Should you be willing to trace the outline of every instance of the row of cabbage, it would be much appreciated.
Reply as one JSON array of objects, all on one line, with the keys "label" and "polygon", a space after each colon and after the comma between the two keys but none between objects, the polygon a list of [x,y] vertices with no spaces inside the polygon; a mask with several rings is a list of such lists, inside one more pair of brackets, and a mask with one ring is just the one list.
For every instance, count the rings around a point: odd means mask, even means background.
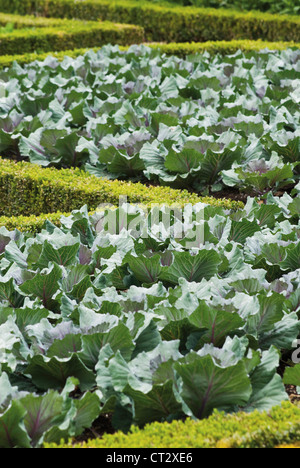
[{"label": "row of cabbage", "polygon": [[141,46],[134,46],[122,53],[117,46],[105,46],[97,52],[91,51],[75,59],[67,57],[62,61],[49,57],[42,62],[37,61],[22,67],[16,63],[0,73],[0,152],[3,157],[28,160],[42,166],[69,167],[78,166],[99,177],[128,179],[183,188],[187,187],[200,192],[215,192],[230,187],[255,196],[292,188],[299,179],[300,136],[299,131],[299,108],[300,52],[296,49],[247,53],[238,52],[230,56],[211,56],[207,53],[186,58],[168,57],[156,50]]},{"label": "row of cabbage", "polygon": [[[47,221],[43,230],[35,235],[0,229],[0,447],[39,447],[45,442],[56,442],[79,435],[101,415],[111,414],[114,429],[128,430],[133,423],[140,426],[153,421],[167,421],[189,417],[195,419],[207,417],[216,409],[228,412],[266,410],[288,399],[284,383],[300,385],[297,343],[300,329],[299,315],[300,285],[300,231],[299,216],[300,188],[298,184],[292,194],[279,197],[269,194],[264,204],[251,197],[243,210],[233,212],[203,204],[187,205],[183,208],[162,206],[145,207],[125,204],[116,209],[111,208],[89,215],[86,207],[62,217],[60,228]],[[277,369],[287,367],[283,375]]]}]

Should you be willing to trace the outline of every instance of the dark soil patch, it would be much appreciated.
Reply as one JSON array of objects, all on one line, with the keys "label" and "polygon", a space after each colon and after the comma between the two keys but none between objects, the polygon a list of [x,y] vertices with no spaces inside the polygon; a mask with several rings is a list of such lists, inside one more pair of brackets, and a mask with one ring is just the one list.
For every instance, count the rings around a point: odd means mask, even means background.
[{"label": "dark soil patch", "polygon": [[105,414],[99,417],[93,422],[92,427],[87,429],[79,436],[74,439],[74,443],[81,443],[86,442],[93,439],[100,438],[105,434],[112,434],[116,432],[112,425],[111,419],[111,415]]},{"label": "dark soil patch", "polygon": [[293,404],[299,404],[300,402],[300,396],[297,392],[296,387],[292,385],[286,385],[286,390],[290,400]]},{"label": "dark soil patch", "polygon": [[[229,189],[225,189],[221,190],[223,191],[210,193],[210,195],[208,195],[217,199],[229,199],[235,201],[240,201],[244,203],[246,203],[249,195],[244,193],[242,193],[238,190],[231,189],[227,188]],[[203,196],[200,193],[199,196]]]},{"label": "dark soil patch", "polygon": [[[234,201],[240,201],[246,204],[248,197],[255,197],[255,195],[248,194],[244,192],[241,192],[237,189],[224,187],[220,192],[210,192],[209,196],[213,197],[217,199],[230,199]],[[290,191],[294,188],[294,184],[284,191],[273,192],[274,197],[281,197],[285,192],[289,194],[292,192]],[[202,196],[202,193],[198,193],[199,196]]]}]

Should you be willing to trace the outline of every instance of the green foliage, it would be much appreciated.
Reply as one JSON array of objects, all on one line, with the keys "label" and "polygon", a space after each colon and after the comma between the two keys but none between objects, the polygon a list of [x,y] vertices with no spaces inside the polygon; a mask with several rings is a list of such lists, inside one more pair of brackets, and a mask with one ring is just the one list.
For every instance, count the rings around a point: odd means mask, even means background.
[{"label": "green foliage", "polygon": [[295,0],[169,0],[165,1],[157,0],[147,0],[156,4],[162,4],[164,5],[169,4],[200,7],[217,8],[224,8],[235,9],[241,11],[249,11],[254,10],[272,13],[297,15],[300,11],[299,3]]},{"label": "green foliage", "polygon": [[291,368],[288,368],[285,373],[284,380],[287,384],[298,385],[296,386],[300,387],[300,366],[298,363],[297,365]]},{"label": "green foliage", "polygon": [[[223,54],[221,55],[234,54],[240,50],[246,53],[258,51],[265,49],[274,50],[285,50],[289,48],[299,48],[300,44],[292,42],[267,42],[259,40],[255,41],[245,40],[233,40],[231,41],[212,41],[200,43],[149,43],[146,45],[152,49],[158,49],[162,54],[173,55],[180,57],[185,58],[189,55],[200,54],[207,52],[211,54]],[[28,53],[17,55],[6,55],[0,56],[0,69],[12,66],[15,61],[20,65],[28,64],[37,60],[41,62],[45,60],[49,55],[49,53]],[[59,52],[51,51],[51,56],[56,58],[61,61],[66,57],[75,58],[88,52],[91,48],[80,48],[80,49],[65,50]],[[127,51],[130,46],[119,46],[120,51]],[[95,53],[99,48],[92,48]]]},{"label": "green foliage", "polygon": [[[272,447],[299,439],[299,409],[287,403],[270,409],[288,399],[283,383],[299,385],[299,365],[289,367],[282,378],[278,373],[279,361],[292,353],[299,333],[299,233],[300,197],[299,171],[298,52],[274,43],[285,52],[214,57],[211,69],[209,55],[193,56],[186,62],[135,46],[122,54],[117,47],[79,57],[77,64],[68,57],[61,63],[50,57],[23,70],[17,63],[1,74],[1,106],[0,152],[13,159],[28,158],[33,164],[0,159],[0,196],[2,204],[0,223],[0,447],[51,447],[80,435],[102,414],[111,414],[113,426],[117,433],[86,445],[104,447],[182,447]],[[75,2],[68,0],[0,1],[0,6],[16,10],[54,16],[65,15],[89,19],[110,18],[145,26],[148,37],[188,40],[195,38],[263,37],[292,40],[299,36],[299,19],[235,13],[122,2]],[[10,37],[23,51],[73,48],[99,39],[98,28],[110,34],[110,42],[114,41],[110,24],[100,23],[94,31],[91,23],[56,21],[38,17],[39,30],[33,30],[34,18],[19,19]],[[201,197],[186,190],[121,181],[116,178],[136,180],[142,171],[151,183],[218,190],[224,183],[265,197],[261,199],[248,198],[247,204]],[[237,43],[210,44],[152,45],[183,56],[192,51],[236,51]],[[139,95],[138,89],[148,74],[161,94]],[[107,59],[114,82],[100,82]],[[118,204],[121,195],[131,204],[97,210],[99,205]],[[92,102],[83,100],[98,86],[101,91]],[[275,192],[290,185],[295,189],[278,198]],[[112,25],[119,43],[124,26]],[[143,29],[131,28],[132,34],[142,40]],[[10,35],[3,33],[0,39],[7,48]],[[53,30],[60,38],[60,46],[50,37]],[[93,74],[98,62],[101,67],[95,83]],[[242,42],[246,50],[262,46]],[[179,207],[184,207],[187,220],[180,217]],[[211,115],[202,114],[202,107],[210,109]],[[155,73],[160,74],[160,81],[155,84]],[[145,68],[137,67],[141,57]],[[148,73],[151,61],[154,73]]]},{"label": "green foliage", "polygon": [[276,446],[275,448],[283,449],[285,448],[289,449],[290,448],[300,448],[300,442],[296,442],[293,444],[285,444]]},{"label": "green foliage", "polygon": [[234,165],[234,168],[223,172],[223,179],[227,185],[232,186],[239,187],[241,191],[257,196],[262,196],[269,192],[287,188],[294,182],[293,176],[294,174],[295,164],[289,163],[285,164],[278,157],[274,157],[269,161],[254,159],[247,163],[242,167],[238,165]]},{"label": "green foliage", "polygon": [[[144,33],[142,28],[134,25],[121,25],[108,22],[84,21],[75,21],[60,19],[37,18],[32,16],[26,16],[12,15],[0,13],[0,24],[4,25],[0,32],[1,48],[1,55],[18,54],[24,54],[38,51],[45,52],[54,50],[57,51],[77,48],[83,46],[87,47],[100,46],[109,42],[123,45],[142,42]],[[11,26],[13,23],[13,30]]]},{"label": "green foliage", "polygon": [[[166,203],[179,205],[202,202],[235,209],[242,207],[243,203],[222,199],[217,200],[212,197],[200,197],[185,190],[181,191],[165,187],[148,187],[139,183],[128,183],[116,180],[112,181],[98,178],[78,169],[74,170],[69,169],[59,170],[52,168],[43,169],[36,165],[28,163],[15,163],[9,160],[0,159],[0,191],[2,203],[1,216],[38,216],[44,213],[68,212],[81,207],[83,203],[87,204],[90,210],[95,210],[100,204],[109,205],[107,204],[118,205],[120,196],[127,197],[128,202],[147,204],[156,203],[161,204]],[[34,218],[22,220],[22,217],[19,222],[28,226],[35,223]],[[39,224],[43,218],[35,220]],[[8,220],[11,226],[14,219]]]},{"label": "green foliage", "polygon": [[30,232],[35,233],[40,231],[48,220],[53,224],[59,226],[60,224],[60,219],[62,215],[66,215],[66,213],[55,212],[57,213],[51,213],[45,214],[38,216],[34,215],[30,216],[0,216],[0,227],[5,226],[9,230],[13,230],[17,229],[23,232]]},{"label": "green foliage", "polygon": [[175,55],[184,58],[190,55],[199,54],[207,52],[212,55],[217,54],[227,55],[234,54],[239,51],[242,51],[246,53],[257,52],[267,49],[272,50],[285,50],[288,48],[299,48],[299,43],[291,42],[267,42],[259,39],[257,40],[241,40],[219,41],[211,41],[199,43],[194,42],[190,43],[149,43],[147,47],[158,48],[163,53],[170,55]]},{"label": "green foliage", "polygon": [[1,27],[0,28],[0,34],[5,33],[12,33],[14,30],[14,24],[12,23],[7,23],[5,26]]},{"label": "green foliage", "polygon": [[8,12],[17,12],[23,14],[32,14],[37,13],[43,16],[65,18],[75,18],[98,21],[98,19],[138,25],[142,26],[145,30],[147,41],[182,42],[196,42],[239,39],[262,39],[268,41],[299,41],[300,21],[298,16],[278,15],[257,12],[249,13],[243,13],[229,10],[174,6],[161,6],[147,2],[135,2],[120,0],[113,1],[107,0],[87,0],[83,2],[77,2],[73,0],[37,0],[25,3],[21,0],[0,0],[0,10]]},{"label": "green foliage", "polygon": [[[200,193],[213,193],[231,185],[245,194],[260,195],[291,186],[299,180],[299,151],[298,72],[299,50],[289,49],[283,51],[238,53],[231,56],[193,55],[183,59],[173,56],[167,57],[159,50],[135,45],[123,52],[116,46],[106,46],[96,52],[91,50],[75,59],[67,57],[62,61],[49,56],[42,62],[37,61],[23,67],[15,63],[10,69],[1,72],[3,97],[0,106],[3,118],[0,124],[0,151],[4,157],[20,160],[24,159],[43,167],[69,168],[78,167],[100,178],[131,180],[194,190]],[[10,89],[12,80],[15,86]]]},{"label": "green foliage", "polygon": [[[22,15],[0,12],[0,24],[4,27],[10,28],[8,32],[11,32],[17,29],[43,28],[54,28],[59,27],[65,29],[71,29],[80,25],[86,24],[86,21],[82,23],[78,21],[71,21],[67,19],[59,18],[53,18],[37,17],[33,15]],[[10,26],[13,25],[13,28]]]},{"label": "green foliage", "polygon": [[[0,433],[0,447],[38,447],[45,443],[56,443],[79,435],[101,415],[111,414],[114,429],[126,432],[133,426],[141,427],[153,421],[164,422],[189,418],[194,422],[208,417],[217,410],[232,414],[239,420],[241,412],[254,413],[257,422],[258,412],[267,411],[289,399],[283,383],[299,377],[298,368],[294,367],[283,380],[277,371],[281,358],[292,351],[300,330],[298,297],[299,285],[299,217],[289,210],[293,200],[285,195],[278,200],[270,195],[262,207],[257,199],[249,199],[243,210],[232,211],[202,203],[186,205],[180,213],[179,207],[135,206],[126,203],[115,209],[109,208],[89,214],[86,206],[60,218],[59,228],[49,220],[37,234],[0,229],[0,322],[1,344],[0,395],[0,428],[6,426],[6,433]],[[263,425],[259,425],[259,431],[241,431],[238,437],[223,426],[219,440],[215,433],[201,441],[195,433],[196,444],[228,444],[235,446],[271,445],[299,438],[299,416],[296,425],[291,425],[293,411],[289,406],[290,431],[279,417],[281,433],[269,430],[267,441]]]},{"label": "green foliage", "polygon": [[0,7],[3,11],[31,14],[36,12],[44,16],[64,18],[77,18],[95,21],[99,19],[122,23],[141,25],[145,30],[147,41],[186,42],[198,42],[220,40],[245,39],[263,39],[269,41],[297,41],[299,37],[300,21],[297,16],[277,15],[256,12],[252,13],[241,13],[236,11],[207,8],[158,6],[149,2],[135,2],[118,0],[114,2],[106,0],[90,0],[82,2],[76,2],[72,0],[36,0],[33,4],[27,5],[20,1],[1,0]]},{"label": "green foliage", "polygon": [[[250,414],[225,415],[222,413],[216,412],[206,420],[196,422],[187,418],[186,422],[174,421],[170,423],[157,423],[148,424],[142,429],[133,428],[127,435],[119,432],[115,434],[105,434],[101,437],[81,443],[77,443],[71,440],[67,443],[57,444],[45,444],[43,448],[154,448],[264,448],[274,448],[281,444],[288,444],[286,448],[294,447],[290,442],[299,440],[299,425],[300,409],[289,403],[284,403],[279,407],[274,408],[269,412],[260,413],[256,411]],[[294,445],[299,448],[299,443]]]}]

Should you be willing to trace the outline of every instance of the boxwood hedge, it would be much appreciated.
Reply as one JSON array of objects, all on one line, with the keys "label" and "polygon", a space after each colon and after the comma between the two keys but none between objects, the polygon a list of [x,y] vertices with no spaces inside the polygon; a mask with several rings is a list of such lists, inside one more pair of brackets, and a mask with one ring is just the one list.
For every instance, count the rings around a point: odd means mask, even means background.
[{"label": "boxwood hedge", "polygon": [[290,444],[300,440],[300,408],[285,401],[281,406],[274,407],[270,412],[261,412],[230,414],[225,415],[224,413],[215,411],[213,415],[204,420],[196,421],[188,419],[184,421],[174,421],[170,423],[154,423],[146,425],[143,430],[133,426],[129,434],[119,432],[112,434],[106,434],[101,437],[82,443],[70,440],[68,444],[45,444],[44,448],[191,448],[273,448],[283,444]]},{"label": "boxwood hedge", "polygon": [[[159,50],[167,55],[175,55],[184,58],[189,55],[200,54],[206,52],[213,54],[233,54],[240,50],[247,53],[258,51],[265,49],[274,50],[284,50],[288,48],[300,48],[300,43],[290,42],[274,42],[243,40],[234,40],[230,41],[211,41],[200,43],[148,43],[147,46]],[[86,53],[90,48],[79,48],[67,50],[46,52],[38,53],[34,52],[21,54],[5,55],[0,56],[0,69],[12,66],[15,61],[22,65],[28,64],[36,60],[43,61],[50,55],[62,61],[66,56],[74,58]],[[121,51],[127,50],[129,46],[120,46]],[[93,47],[96,52],[100,47]]]},{"label": "boxwood hedge", "polygon": [[121,45],[142,43],[144,36],[144,31],[142,27],[133,25],[117,24],[106,21],[105,22],[87,21],[79,21],[39,18],[35,18],[31,16],[25,16],[0,14],[0,25],[13,24],[14,28],[13,32],[4,32],[0,33],[1,55],[18,54],[24,54],[37,51],[57,51],[77,48],[82,46],[89,47],[99,46],[109,43],[116,43]]},{"label": "boxwood hedge", "polygon": [[216,199],[212,197],[199,197],[196,193],[192,194],[185,190],[178,190],[167,187],[148,187],[140,183],[133,183],[116,180],[107,180],[91,176],[79,169],[68,169],[42,168],[36,165],[25,162],[16,163],[10,160],[0,159],[0,191],[1,207],[0,216],[28,216],[33,215],[38,216],[44,213],[69,212],[87,204],[90,210],[96,209],[100,204],[110,204],[115,205],[119,203],[119,197],[126,196],[129,203],[141,203],[145,204],[158,203],[181,204],[202,202],[228,208],[237,209],[244,205],[240,202],[223,199]]},{"label": "boxwood hedge", "polygon": [[300,17],[290,15],[274,15],[266,13],[256,12],[244,13],[232,10],[176,6],[162,6],[145,1],[107,0],[85,0],[80,2],[73,0],[0,0],[0,10],[8,12],[17,12],[21,14],[36,14],[50,17],[86,19],[91,20],[102,20],[139,25],[145,28],[146,41],[184,42],[201,42],[210,40],[255,39],[262,39],[270,41],[298,41],[300,31]]}]

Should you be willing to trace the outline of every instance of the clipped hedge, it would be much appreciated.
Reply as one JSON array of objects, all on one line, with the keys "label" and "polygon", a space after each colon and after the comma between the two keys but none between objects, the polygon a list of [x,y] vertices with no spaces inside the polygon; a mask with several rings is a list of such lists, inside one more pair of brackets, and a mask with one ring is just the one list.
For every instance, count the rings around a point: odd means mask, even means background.
[{"label": "clipped hedge", "polygon": [[160,49],[162,53],[169,55],[175,55],[184,58],[189,55],[193,55],[207,52],[213,55],[216,54],[228,55],[233,54],[240,50],[240,51],[248,53],[249,52],[258,52],[265,49],[272,50],[285,50],[289,48],[300,48],[300,43],[290,42],[270,42],[259,40],[256,41],[252,40],[234,40],[230,41],[211,41],[199,43],[169,43],[165,44],[161,43],[152,43],[146,44],[151,47]]},{"label": "clipped hedge", "polygon": [[49,221],[56,226],[60,226],[60,219],[62,215],[66,216],[70,213],[62,213],[59,212],[55,213],[45,214],[38,216],[10,216],[6,217],[4,216],[0,216],[0,227],[6,227],[7,230],[12,231],[16,229],[22,232],[30,232],[34,234],[40,232],[44,225],[46,221]]},{"label": "clipped hedge", "polygon": [[[134,44],[138,44],[142,42],[144,37],[144,32],[143,28],[132,25],[116,24],[109,22],[75,21],[68,20],[64,21],[60,20],[55,20],[37,19],[36,26],[34,17],[24,17],[9,15],[0,15],[0,24],[7,24],[10,20],[16,29],[12,32],[4,33],[0,33],[0,51],[1,55],[17,54],[24,54],[37,51],[44,51],[46,52],[54,50],[58,51],[62,50],[78,48],[83,46],[88,47],[100,46],[109,43],[116,43],[121,45]],[[34,24],[37,28],[33,28]]]},{"label": "clipped hedge", "polygon": [[[148,43],[144,45],[156,49],[167,55],[175,55],[184,58],[190,55],[200,54],[206,52],[212,54],[233,54],[240,50],[244,52],[258,52],[265,49],[274,50],[285,50],[289,48],[300,48],[300,43],[288,42],[271,42],[259,41],[237,40],[231,41],[212,41],[201,43]],[[15,55],[6,55],[0,56],[0,69],[12,66],[15,61],[22,65],[28,64],[36,60],[41,61],[45,60],[50,53],[30,53]],[[55,52],[51,52],[51,56],[55,57],[59,60],[63,60],[66,56],[75,58],[86,53],[91,48],[80,48]],[[119,46],[121,51],[126,51],[130,46]],[[94,47],[93,50],[97,51],[100,47]]]},{"label": "clipped hedge", "polygon": [[[243,11],[255,10],[272,13],[287,14],[296,15],[300,10],[300,5],[298,0],[221,0],[166,0],[159,0],[159,3],[168,4],[190,6],[217,8],[228,8]],[[146,0],[152,2],[157,3],[158,0]]]},{"label": "clipped hedge", "polygon": [[196,194],[192,194],[185,190],[178,190],[167,187],[148,187],[140,183],[133,183],[116,180],[99,179],[86,173],[79,169],[65,169],[45,168],[26,162],[17,163],[13,161],[0,158],[0,195],[1,203],[0,216],[24,216],[39,215],[44,213],[69,212],[86,204],[90,210],[94,210],[101,204],[119,205],[119,197],[127,196],[127,202],[149,204],[156,203],[179,204],[183,205],[190,203],[194,204],[200,202],[221,206],[231,209],[236,209],[243,207],[243,203],[224,199],[217,200],[212,197],[200,197]]},{"label": "clipped hedge", "polygon": [[275,448],[300,448],[300,442],[296,442],[295,444],[289,444],[276,446]]},{"label": "clipped hedge", "polygon": [[66,444],[45,444],[44,448],[168,448],[274,448],[280,444],[289,444],[295,441],[299,441],[300,435],[300,408],[288,402],[283,402],[281,406],[274,407],[270,412],[262,412],[227,414],[215,411],[213,415],[204,420],[196,421],[189,419],[185,421],[174,421],[170,423],[154,423],[146,425],[143,430],[133,427],[127,435],[121,432],[113,434],[105,434],[100,438],[81,443],[70,441]]},{"label": "clipped hedge", "polygon": [[298,41],[300,36],[300,20],[299,16],[283,15],[274,15],[266,13],[255,12],[243,13],[231,10],[177,6],[162,6],[143,1],[135,1],[117,0],[113,2],[109,0],[84,0],[79,2],[75,0],[0,0],[0,9],[3,11],[63,18],[73,18],[93,20],[102,20],[139,25],[145,28],[146,41],[185,42],[201,42],[212,40],[249,39],[253,40],[262,39],[270,41]]},{"label": "clipped hedge", "polygon": [[[38,17],[31,15],[22,15],[5,13],[1,12],[0,15],[0,26],[4,26],[8,24],[12,24],[14,29],[39,28],[45,28],[62,27],[65,29],[75,28],[82,23],[78,21],[60,18],[54,18]],[[88,23],[85,20],[84,24]]]},{"label": "clipped hedge", "polygon": [[132,43],[137,44],[141,43],[143,39],[141,31],[132,26],[118,25],[114,25],[107,23],[103,23],[96,26],[81,27],[73,31],[65,31],[55,28],[46,28],[34,30],[18,30],[12,34],[10,33],[0,34],[1,53],[5,55],[15,53],[27,53],[35,51],[44,51],[61,50],[77,48],[84,44],[87,47],[92,47],[96,45],[100,46],[109,43],[128,44]]}]

